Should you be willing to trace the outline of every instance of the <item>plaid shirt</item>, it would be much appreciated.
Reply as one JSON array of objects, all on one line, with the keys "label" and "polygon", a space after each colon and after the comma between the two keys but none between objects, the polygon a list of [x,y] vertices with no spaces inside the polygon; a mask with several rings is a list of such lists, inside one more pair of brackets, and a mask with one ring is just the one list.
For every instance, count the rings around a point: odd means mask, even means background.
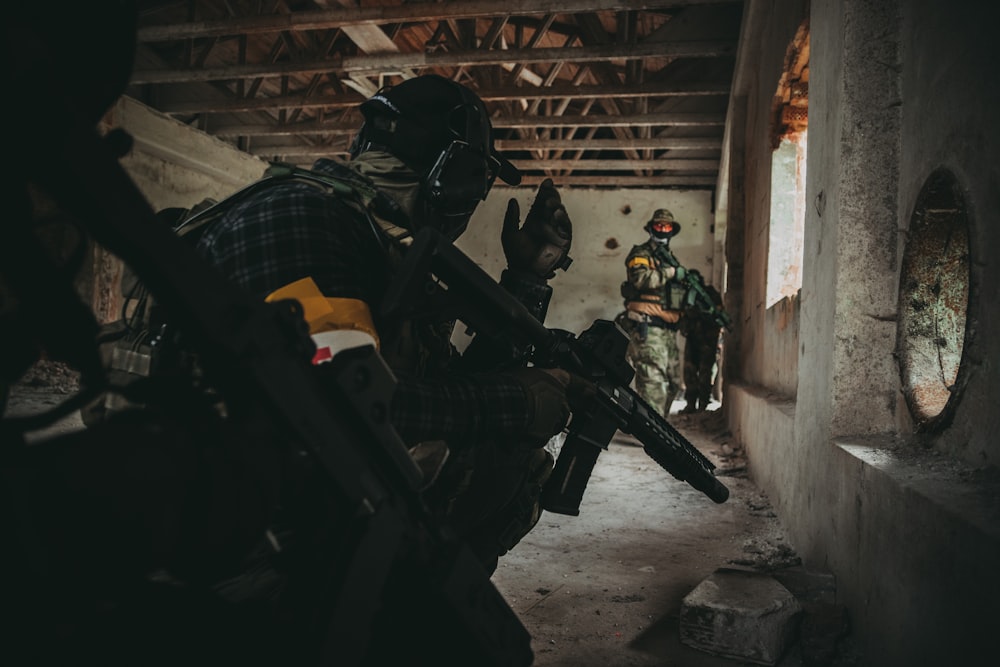
[{"label": "plaid shirt", "polygon": [[[329,297],[360,298],[375,307],[387,285],[387,269],[381,260],[382,250],[367,223],[342,197],[328,194],[316,186],[291,179],[260,190],[237,204],[206,231],[198,243],[198,250],[233,281],[261,298],[301,278],[312,277],[322,292]],[[341,174],[344,167],[330,160],[319,160],[313,170],[333,175]]]},{"label": "plaid shirt", "polygon": [[[325,296],[365,300],[372,312],[377,313],[391,276],[386,253],[366,219],[342,197],[331,195],[311,184],[290,180],[251,194],[214,223],[198,241],[198,251],[235,283],[262,298],[281,287],[305,277],[312,277]],[[447,439],[454,444],[487,436],[516,436],[529,422],[527,392],[517,380],[507,375],[448,374],[432,378],[407,376],[401,368],[394,368],[399,381],[391,408],[391,419],[406,442],[414,443],[425,439]],[[344,165],[321,158],[312,170],[333,175],[344,175]],[[391,344],[399,323],[375,322],[384,344]],[[451,348],[446,340],[430,351],[438,357],[438,365],[446,364],[440,350]]]},{"label": "plaid shirt", "polygon": [[528,403],[523,386],[510,375],[483,375],[452,376],[441,382],[412,381],[400,380],[391,407],[391,420],[406,442],[436,439],[449,440],[449,444],[460,444],[462,440],[479,439],[485,436],[515,436],[524,430],[528,416]]}]

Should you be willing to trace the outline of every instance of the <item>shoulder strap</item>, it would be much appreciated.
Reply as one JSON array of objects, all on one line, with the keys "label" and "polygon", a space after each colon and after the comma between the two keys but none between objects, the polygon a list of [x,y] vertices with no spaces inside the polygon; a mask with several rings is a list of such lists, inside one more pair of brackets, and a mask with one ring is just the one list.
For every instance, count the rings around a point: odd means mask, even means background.
[{"label": "shoulder strap", "polygon": [[300,168],[286,163],[272,163],[265,172],[263,178],[245,187],[226,198],[200,212],[181,221],[173,230],[180,236],[184,236],[195,233],[218,220],[235,205],[249,196],[274,185],[294,180],[306,183],[320,188],[328,194],[352,200],[367,210],[377,199],[379,194],[373,186],[346,169],[343,177]]},{"label": "shoulder strap", "polygon": [[336,175],[304,169],[285,163],[274,163],[264,172],[267,179],[298,180],[317,186],[332,194],[352,198],[368,206],[377,198],[378,192],[370,182],[346,168],[341,169],[341,174]]}]

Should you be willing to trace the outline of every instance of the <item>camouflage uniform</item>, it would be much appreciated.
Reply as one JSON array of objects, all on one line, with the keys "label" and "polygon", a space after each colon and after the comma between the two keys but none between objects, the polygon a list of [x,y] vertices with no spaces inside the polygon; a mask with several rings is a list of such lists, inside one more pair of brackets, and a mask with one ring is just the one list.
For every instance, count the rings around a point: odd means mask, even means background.
[{"label": "camouflage uniform", "polygon": [[622,285],[622,294],[625,301],[625,323],[630,332],[630,341],[626,356],[635,370],[635,389],[642,398],[665,416],[669,413],[670,405],[680,392],[679,354],[676,335],[682,314],[681,306],[685,290],[681,283],[673,279],[674,271],[671,267],[662,265],[653,257],[658,245],[652,240],[634,247],[626,258],[627,279]]},{"label": "camouflage uniform", "polygon": [[681,389],[677,381],[679,374],[678,364],[679,352],[676,337],[676,330],[649,326],[646,331],[646,338],[642,339],[638,327],[633,329],[627,353],[627,358],[635,370],[635,390],[648,403],[666,416],[669,412],[670,405],[679,394]]},{"label": "camouflage uniform", "polygon": [[686,405],[683,412],[700,412],[706,410],[711,398],[713,382],[713,373],[717,360],[719,336],[722,329],[709,314],[698,311],[687,313],[683,319],[684,327],[681,332],[686,338],[684,357],[683,376],[686,389],[685,394]]}]

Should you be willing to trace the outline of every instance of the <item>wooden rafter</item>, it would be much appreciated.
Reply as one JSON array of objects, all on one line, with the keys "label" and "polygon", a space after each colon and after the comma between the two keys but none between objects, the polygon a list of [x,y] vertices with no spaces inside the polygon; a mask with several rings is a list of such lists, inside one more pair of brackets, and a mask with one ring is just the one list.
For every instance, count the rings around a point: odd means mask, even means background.
[{"label": "wooden rafter", "polygon": [[633,46],[629,45],[611,45],[524,49],[454,51],[450,52],[378,54],[361,56],[347,56],[324,61],[236,65],[189,69],[138,70],[132,74],[132,84],[154,84],[196,82],[296,75],[306,75],[335,71],[346,72],[396,72],[409,68],[451,67],[508,63],[552,63],[606,61],[631,57],[651,58],[712,57],[731,55],[735,52],[736,43],[731,41],[657,43]]},{"label": "wooden rafter", "polygon": [[717,173],[742,3],[738,0],[464,0],[460,2],[400,2],[392,0],[312,0],[312,11],[288,0],[266,0],[262,3],[202,0],[182,6],[168,5],[154,16],[164,24],[140,26],[141,52],[130,89],[155,108],[263,158],[305,165],[322,156],[344,156],[362,120],[357,106],[382,86],[425,73],[437,73],[472,87],[486,104],[494,129],[495,145],[523,170],[527,186],[546,174],[569,185],[639,187],[711,187]]},{"label": "wooden rafter", "polygon": [[627,10],[637,11],[683,7],[698,5],[741,4],[741,0],[469,0],[464,2],[434,3],[416,3],[400,5],[354,7],[339,9],[335,8],[296,12],[292,14],[252,16],[229,20],[193,21],[181,24],[153,25],[140,27],[137,32],[138,42],[149,42],[247,34],[258,34],[291,30],[318,30],[358,25],[375,25],[403,22],[430,22],[445,19],[492,17],[502,15],[519,15]]}]

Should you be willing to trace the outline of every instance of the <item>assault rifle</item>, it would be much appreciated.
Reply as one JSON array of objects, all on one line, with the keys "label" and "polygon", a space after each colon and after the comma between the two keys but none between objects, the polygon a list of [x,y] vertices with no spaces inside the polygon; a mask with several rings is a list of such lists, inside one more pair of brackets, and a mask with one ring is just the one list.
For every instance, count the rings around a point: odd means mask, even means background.
[{"label": "assault rifle", "polygon": [[[711,298],[699,274],[685,269],[684,276],[678,280],[686,286],[693,297],[693,303],[688,305],[694,305],[713,318],[718,326],[724,327],[728,330],[732,330],[732,321],[728,313]],[[654,257],[661,262],[675,268],[684,268],[667,248],[657,245],[654,251]]]},{"label": "assault rifle", "polygon": [[591,382],[595,390],[587,405],[576,407],[552,474],[543,491],[542,507],[550,512],[578,516],[580,502],[600,452],[605,450],[618,429],[640,441],[646,453],[669,473],[721,504],[728,498],[729,490],[713,475],[714,465],[628,386],[635,372],[624,359],[628,340],[624,332],[611,321],[597,320],[578,337],[569,332],[546,328],[475,263],[438,232],[429,228],[419,231],[407,253],[402,267],[386,297],[382,312],[391,316],[430,305],[446,306],[475,333],[526,350],[531,362],[538,367],[562,368]]}]

